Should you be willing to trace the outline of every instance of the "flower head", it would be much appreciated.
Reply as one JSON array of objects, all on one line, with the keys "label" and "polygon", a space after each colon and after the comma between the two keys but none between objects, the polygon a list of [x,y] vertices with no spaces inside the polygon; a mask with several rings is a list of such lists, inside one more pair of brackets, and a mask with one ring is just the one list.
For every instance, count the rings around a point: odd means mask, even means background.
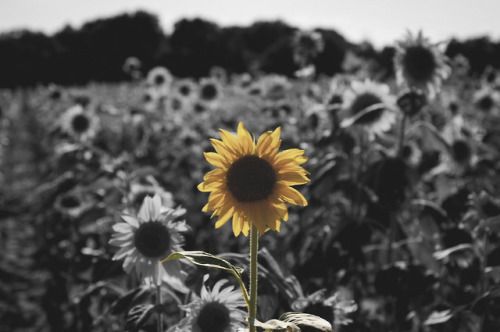
[{"label": "flower head", "polygon": [[[227,280],[219,280],[211,290],[202,285],[200,297],[195,294],[191,302],[181,307],[186,313],[186,317],[169,331],[175,332],[179,331],[206,332],[232,332],[244,327],[246,313],[240,308],[245,306],[241,293],[232,286],[225,286]],[[209,278],[205,275],[204,282]]]},{"label": "flower head", "polygon": [[147,77],[147,81],[150,86],[157,87],[162,87],[169,86],[172,82],[173,79],[171,74],[169,70],[163,67],[153,67],[148,73]]},{"label": "flower head", "polygon": [[84,107],[78,104],[68,109],[62,116],[61,121],[61,126],[64,131],[75,138],[82,140],[86,140],[90,139],[95,136],[97,130],[98,124],[98,119],[95,114],[85,111]]},{"label": "flower head", "polygon": [[185,211],[181,209],[174,209],[163,207],[160,196],[156,194],[153,198],[146,196],[136,218],[127,214],[122,216],[123,222],[116,223],[113,227],[114,233],[109,243],[120,248],[112,260],[119,260],[124,259],[123,267],[127,273],[131,273],[134,268],[139,278],[144,278],[157,284],[163,280],[175,285],[179,289],[186,289],[182,282],[183,276],[178,262],[169,262],[164,265],[160,261],[172,252],[181,250],[184,239],[181,233],[188,230],[184,221],[176,221]]},{"label": "flower head", "polygon": [[439,91],[443,80],[449,76],[450,72],[450,68],[446,63],[446,58],[436,45],[431,44],[429,40],[423,36],[421,31],[415,36],[409,32],[406,39],[397,43],[397,52],[395,58],[395,62],[398,82],[403,85],[409,88],[423,91],[429,94],[431,98]]},{"label": "flower head", "polygon": [[351,83],[350,88],[345,91],[343,97],[343,102],[344,118],[340,125],[344,128],[354,125],[360,125],[367,129],[370,134],[379,134],[389,130],[394,123],[396,118],[394,110],[395,106],[395,99],[391,94],[387,85],[366,80],[361,82],[356,81]]},{"label": "flower head", "polygon": [[221,88],[218,82],[214,79],[204,79],[200,82],[199,91],[199,96],[202,101],[207,102],[213,102],[217,100],[220,96],[221,94]]},{"label": "flower head", "polygon": [[255,225],[262,235],[268,228],[279,232],[281,220],[288,220],[287,203],[302,206],[308,205],[306,199],[292,186],[309,183],[308,173],[301,165],[307,161],[303,150],[297,149],[279,150],[281,142],[280,135],[281,131],[279,127],[273,131],[265,132],[255,141],[242,123],[239,123],[236,134],[220,129],[221,140],[211,139],[216,152],[205,153],[205,159],[216,168],[206,174],[203,182],[197,187],[201,191],[210,193],[208,202],[203,208],[203,212],[213,212],[213,216],[217,216],[216,229],[222,226],[231,218],[235,237],[242,233],[247,237],[251,224]]}]

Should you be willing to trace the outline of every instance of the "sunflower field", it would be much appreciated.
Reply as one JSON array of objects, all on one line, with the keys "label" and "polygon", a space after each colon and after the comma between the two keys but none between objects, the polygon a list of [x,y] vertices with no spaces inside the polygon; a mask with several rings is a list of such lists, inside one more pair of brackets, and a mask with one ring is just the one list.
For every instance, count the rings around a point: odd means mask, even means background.
[{"label": "sunflower field", "polygon": [[175,77],[165,66],[143,70],[140,59],[130,56],[122,67],[130,80],[119,83],[92,83],[82,86],[49,85],[0,91],[0,331],[81,331],[232,332],[238,331],[500,332],[500,74],[488,67],[481,75],[471,75],[465,57],[446,58],[441,45],[432,42],[422,33],[409,33],[394,43],[393,77],[379,78],[359,59],[350,59],[352,69],[332,77],[317,73],[313,60],[324,50],[324,41],[316,32],[302,31],[295,34],[293,59],[300,69],[291,77],[257,71],[236,75],[218,67],[200,79]]}]

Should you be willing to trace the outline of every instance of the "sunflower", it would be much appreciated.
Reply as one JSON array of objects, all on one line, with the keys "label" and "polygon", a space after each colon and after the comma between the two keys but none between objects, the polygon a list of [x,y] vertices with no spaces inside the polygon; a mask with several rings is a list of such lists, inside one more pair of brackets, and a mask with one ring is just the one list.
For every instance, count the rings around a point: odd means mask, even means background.
[{"label": "sunflower", "polygon": [[192,80],[188,79],[183,79],[178,81],[175,84],[175,89],[177,94],[182,97],[182,98],[192,100],[195,95],[198,91],[198,87],[197,86]]},{"label": "sunflower", "polygon": [[429,40],[423,36],[421,31],[415,36],[409,32],[405,40],[398,42],[396,46],[397,50],[395,60],[397,79],[401,85],[405,85],[409,88],[424,91],[432,98],[440,89],[443,80],[447,78],[451,72],[450,68],[446,63],[446,57],[439,49],[437,45],[431,44]]},{"label": "sunflower", "polygon": [[94,113],[85,111],[84,107],[80,105],[75,105],[70,108],[62,115],[61,120],[61,126],[64,131],[68,134],[80,140],[87,140],[92,138],[95,136],[98,125],[98,118]]},{"label": "sunflower", "polygon": [[209,79],[205,78],[201,80],[198,92],[199,92],[199,99],[205,102],[214,102],[220,97],[221,93],[221,88],[219,82],[214,79]]},{"label": "sunflower", "polygon": [[158,195],[161,200],[161,206],[169,208],[173,208],[175,204],[174,199],[172,194],[161,187],[157,180],[153,176],[149,175],[147,177],[134,181],[130,185],[130,189],[127,198],[128,203],[134,207],[140,207],[144,201],[145,197],[150,196]]},{"label": "sunflower", "polygon": [[232,286],[228,286],[224,287],[227,281],[223,280],[218,281],[211,290],[205,287],[205,283],[209,275],[205,275],[200,296],[194,294],[191,302],[180,307],[186,312],[186,317],[177,324],[168,330],[168,332],[182,332],[186,331],[195,332],[230,332],[237,331],[244,328],[246,313],[240,308],[245,306],[241,293]]},{"label": "sunflower", "polygon": [[278,75],[266,75],[260,82],[264,95],[267,100],[275,102],[280,101],[286,98],[292,86],[288,79],[286,77]]},{"label": "sunflower", "polygon": [[268,228],[279,232],[281,220],[287,221],[288,217],[287,204],[306,206],[307,202],[300,192],[291,186],[309,183],[308,173],[302,166],[307,160],[302,149],[290,149],[279,152],[281,141],[280,137],[281,131],[279,127],[272,131],[266,132],[259,137],[256,143],[243,124],[239,122],[236,135],[221,129],[220,134],[222,140],[211,139],[216,152],[205,153],[205,159],[216,168],[206,174],[202,183],[198,185],[198,189],[203,192],[210,192],[208,202],[203,208],[203,212],[213,212],[213,216],[219,217],[214,227],[219,228],[232,218],[233,233],[237,237],[241,232],[247,237],[251,224],[255,225],[262,235]]},{"label": "sunflower", "polygon": [[302,31],[298,30],[295,34],[293,41],[294,53],[294,59],[295,63],[302,67],[312,63],[316,56],[322,52],[324,48],[324,41],[322,36],[319,32],[313,31]]},{"label": "sunflower", "polygon": [[141,66],[142,66],[141,62],[138,58],[131,56],[133,57],[128,57],[125,61],[122,67],[122,70],[133,79],[139,79],[141,76]]},{"label": "sunflower", "polygon": [[497,91],[489,87],[484,87],[474,93],[474,103],[477,109],[485,112],[489,112],[496,108],[500,103],[500,93]]},{"label": "sunflower", "polygon": [[77,191],[67,193],[63,194],[57,197],[55,204],[55,208],[60,212],[65,215],[74,218],[79,217],[85,210],[89,204],[85,202],[84,197],[81,193]]},{"label": "sunflower", "polygon": [[381,84],[368,80],[363,81],[356,81],[352,82],[349,89],[346,89],[342,97],[343,102],[342,109],[343,120],[341,122],[341,127],[346,128],[355,125],[359,125],[367,129],[370,134],[379,134],[389,130],[396,120],[396,116],[394,111],[395,105],[395,99],[390,93],[389,87],[385,84]]},{"label": "sunflower", "polygon": [[172,82],[173,79],[171,74],[169,70],[164,67],[153,67],[148,73],[147,77],[147,81],[150,86],[162,87],[163,86],[169,86]]},{"label": "sunflower", "polygon": [[114,233],[109,243],[120,248],[114,256],[112,260],[119,260],[124,259],[123,266],[124,270],[130,274],[134,268],[139,278],[143,278],[147,281],[151,281],[155,284],[165,281],[180,290],[187,290],[183,284],[184,275],[182,273],[178,262],[170,262],[164,265],[160,261],[172,252],[181,250],[184,239],[181,233],[189,230],[184,221],[176,221],[177,218],[184,214],[184,210],[167,208],[163,206],[159,194],[152,197],[146,196],[136,218],[127,214],[122,216],[123,222],[116,223],[113,227]]}]

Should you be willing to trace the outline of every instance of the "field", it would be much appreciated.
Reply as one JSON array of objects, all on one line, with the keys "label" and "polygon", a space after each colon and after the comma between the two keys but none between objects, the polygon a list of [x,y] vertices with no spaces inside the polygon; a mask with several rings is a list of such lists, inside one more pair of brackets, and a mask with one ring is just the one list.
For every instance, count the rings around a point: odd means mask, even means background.
[{"label": "field", "polygon": [[[241,121],[256,140],[260,134],[281,127],[281,149],[302,149],[307,159],[303,181],[291,181],[308,202],[300,207],[298,196],[289,199],[288,222],[276,221],[280,228],[260,234],[258,303],[257,318],[261,322],[279,318],[284,312],[304,312],[323,318],[288,326],[311,332],[330,322],[336,331],[500,331],[500,289],[500,175],[500,79],[494,69],[476,77],[468,74],[463,62],[436,57],[427,76],[416,75],[408,57],[401,60],[397,79],[378,82],[364,70],[331,78],[306,72],[293,79],[270,74],[230,75],[219,69],[201,80],[173,78],[165,69],[154,69],[149,76],[115,84],[96,83],[77,87],[44,86],[0,91],[0,203],[0,322],[0,331],[167,331],[232,331],[245,325],[247,312],[236,277],[220,266],[225,261],[240,267],[243,284],[249,284],[249,237],[239,233],[236,216],[220,228],[213,227],[218,218],[201,210],[210,196],[200,190],[205,174],[213,168],[203,154],[214,151],[209,138],[220,138],[219,128],[235,133]],[[158,212],[148,197],[157,196],[169,226],[146,234],[143,244],[125,217],[144,219]],[[208,268],[204,259],[184,259],[158,263],[175,250],[204,251],[224,259],[210,262],[220,268]],[[114,255],[128,243],[133,249]],[[251,197],[241,194],[229,187],[234,197]],[[206,303],[222,303],[222,307],[209,307]],[[225,300],[208,302],[211,295]],[[166,233],[167,242],[159,242]]]}]

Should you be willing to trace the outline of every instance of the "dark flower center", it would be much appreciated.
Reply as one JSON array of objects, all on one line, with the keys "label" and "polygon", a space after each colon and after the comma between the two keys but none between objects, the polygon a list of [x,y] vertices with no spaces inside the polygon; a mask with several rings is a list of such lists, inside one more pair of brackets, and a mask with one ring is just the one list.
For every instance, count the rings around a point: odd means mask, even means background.
[{"label": "dark flower center", "polygon": [[210,101],[215,99],[217,95],[217,88],[212,84],[206,84],[202,86],[201,91],[201,95],[202,99]]},{"label": "dark flower center", "polygon": [[177,111],[181,109],[182,107],[182,103],[179,99],[175,98],[171,100],[173,101],[172,102],[171,105],[173,110]]},{"label": "dark flower center", "polygon": [[159,222],[146,222],[141,224],[139,228],[134,235],[134,245],[141,254],[149,258],[159,258],[165,256],[168,252],[171,244],[169,231],[166,226]]},{"label": "dark flower center", "polygon": [[63,197],[62,198],[60,202],[61,206],[65,208],[74,208],[80,206],[80,202],[78,198],[72,195],[67,195]]},{"label": "dark flower center", "polygon": [[155,75],[154,79],[154,83],[157,85],[163,85],[166,81],[166,77],[165,79],[164,75],[158,74],[156,75]]},{"label": "dark flower center", "polygon": [[50,94],[50,98],[53,100],[57,100],[61,99],[62,95],[62,92],[61,91],[56,89],[57,90],[53,90]]},{"label": "dark flower center", "polygon": [[458,140],[453,143],[452,148],[452,153],[455,160],[459,162],[465,162],[469,160],[471,156],[471,150],[467,142],[463,140]]},{"label": "dark flower center", "polygon": [[206,111],[206,109],[204,105],[200,103],[195,103],[194,107],[194,111],[197,113],[202,113]]},{"label": "dark flower center", "polygon": [[86,115],[82,114],[78,114],[72,118],[72,128],[78,133],[82,133],[86,131],[90,126],[90,122],[88,117]]},{"label": "dark flower center", "polygon": [[209,302],[202,307],[196,320],[196,324],[200,329],[201,332],[225,332],[230,325],[230,313],[228,308],[224,305],[218,302]]},{"label": "dark flower center", "polygon": [[330,104],[328,105],[335,105],[342,104],[343,100],[341,95],[335,94],[333,94],[330,98],[328,103]]},{"label": "dark flower center", "polygon": [[180,85],[179,91],[181,95],[186,96],[190,94],[191,90],[189,86],[187,85],[182,85],[181,87]]},{"label": "dark flower center", "polygon": [[478,100],[477,105],[479,108],[480,109],[484,111],[488,111],[492,109],[494,105],[494,103],[493,99],[490,95],[486,95],[484,96]]},{"label": "dark flower center", "polygon": [[354,123],[358,125],[371,125],[375,123],[381,119],[386,109],[385,107],[381,106],[382,107],[377,107],[365,113],[358,117]]},{"label": "dark flower center", "polygon": [[381,98],[374,94],[369,92],[358,94],[352,103],[351,108],[352,115],[355,115],[369,107],[382,102]]},{"label": "dark flower center", "polygon": [[428,48],[421,46],[414,46],[407,48],[405,54],[403,58],[403,63],[404,69],[409,76],[414,80],[419,82],[423,82],[431,80],[435,72],[437,65],[434,54]]},{"label": "dark flower center", "polygon": [[237,160],[229,169],[227,175],[227,182],[228,188],[232,195],[240,202],[249,202],[262,200],[268,198],[273,191],[277,178],[276,172],[270,164],[265,160],[253,155],[248,155]]},{"label": "dark flower center", "polygon": [[267,92],[267,97],[272,100],[279,100],[285,98],[286,94],[286,87],[283,85],[279,83],[276,83],[272,85]]}]

